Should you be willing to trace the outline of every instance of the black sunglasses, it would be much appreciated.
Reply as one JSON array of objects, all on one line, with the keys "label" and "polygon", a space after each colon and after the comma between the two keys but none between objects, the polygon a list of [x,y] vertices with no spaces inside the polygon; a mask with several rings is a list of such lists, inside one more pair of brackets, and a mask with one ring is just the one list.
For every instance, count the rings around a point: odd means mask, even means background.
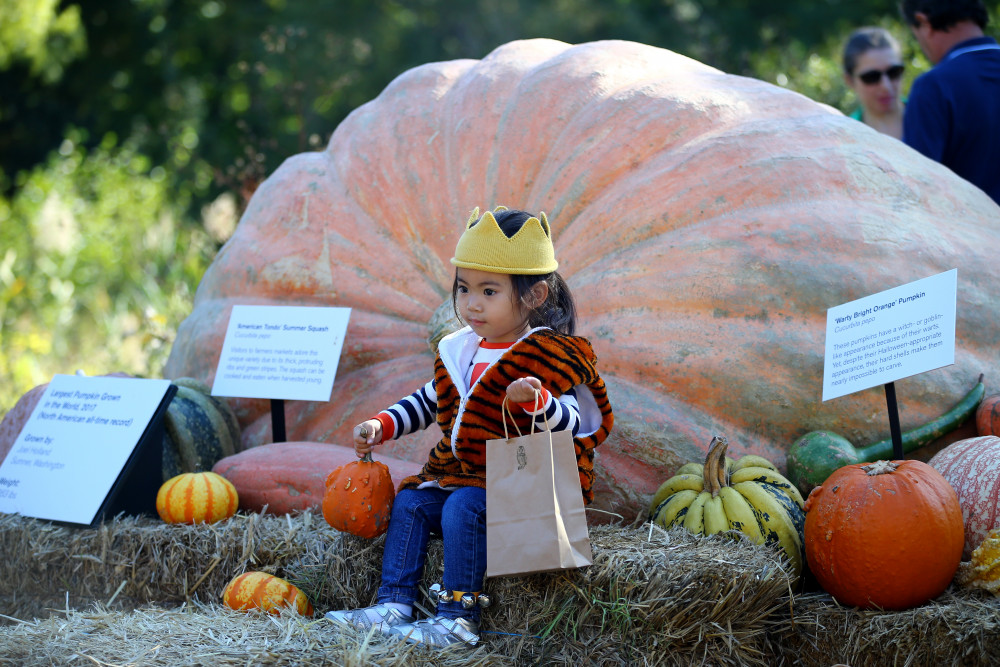
[{"label": "black sunglasses", "polygon": [[873,85],[878,84],[881,80],[884,74],[892,81],[896,81],[900,79],[904,73],[905,67],[901,63],[890,67],[884,70],[868,70],[859,74],[858,77],[865,85]]}]

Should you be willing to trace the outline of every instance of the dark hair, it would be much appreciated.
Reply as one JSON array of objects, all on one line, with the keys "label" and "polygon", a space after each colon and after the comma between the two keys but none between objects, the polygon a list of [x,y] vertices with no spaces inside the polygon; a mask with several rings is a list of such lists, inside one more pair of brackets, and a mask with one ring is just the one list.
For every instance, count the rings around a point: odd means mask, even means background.
[{"label": "dark hair", "polygon": [[916,13],[922,13],[926,15],[931,27],[935,30],[943,31],[963,21],[973,21],[981,28],[985,29],[990,18],[982,0],[900,0],[900,10],[906,22],[913,26],[917,26]]},{"label": "dark hair", "polygon": [[864,27],[856,30],[849,36],[844,46],[842,54],[843,68],[847,75],[853,76],[859,57],[868,51],[874,49],[891,49],[897,54],[901,54],[900,46],[896,39],[885,29],[877,27]]},{"label": "dark hair", "polygon": [[[567,284],[557,271],[548,274],[534,275],[510,274],[513,295],[528,312],[528,322],[531,327],[545,326],[562,333],[571,335],[575,333],[576,308]],[[510,209],[493,213],[500,230],[509,238],[513,237],[528,219],[535,216],[522,210]],[[544,281],[548,286],[548,297],[543,303],[533,307],[526,300],[533,286]],[[456,316],[461,320],[457,304],[458,279],[456,275],[452,290],[452,303]]]}]

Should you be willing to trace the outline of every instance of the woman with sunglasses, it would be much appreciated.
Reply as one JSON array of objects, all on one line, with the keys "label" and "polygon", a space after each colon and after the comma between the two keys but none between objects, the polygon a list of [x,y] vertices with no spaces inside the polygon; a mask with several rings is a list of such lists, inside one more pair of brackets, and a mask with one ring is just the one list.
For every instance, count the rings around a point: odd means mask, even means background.
[{"label": "woman with sunglasses", "polygon": [[861,107],[850,116],[879,131],[898,139],[902,137],[903,103],[900,92],[904,68],[900,46],[888,31],[875,27],[865,27],[854,31],[847,40],[843,52],[844,83],[854,91]]}]

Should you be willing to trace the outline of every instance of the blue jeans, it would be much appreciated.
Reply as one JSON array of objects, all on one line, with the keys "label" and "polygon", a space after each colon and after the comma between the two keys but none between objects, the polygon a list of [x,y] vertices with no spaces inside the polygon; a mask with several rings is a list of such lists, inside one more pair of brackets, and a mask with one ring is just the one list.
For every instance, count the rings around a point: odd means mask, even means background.
[{"label": "blue jeans", "polygon": [[[418,584],[423,573],[429,539],[433,533],[442,535],[444,568],[442,584],[447,591],[481,592],[486,570],[486,494],[484,489],[476,487],[462,487],[452,491],[430,488],[401,490],[395,498],[384,547],[381,585],[377,595],[378,602],[414,603],[418,596]],[[479,622],[479,606],[463,609],[460,602],[440,602],[437,607],[439,615],[449,618],[466,618]]]}]

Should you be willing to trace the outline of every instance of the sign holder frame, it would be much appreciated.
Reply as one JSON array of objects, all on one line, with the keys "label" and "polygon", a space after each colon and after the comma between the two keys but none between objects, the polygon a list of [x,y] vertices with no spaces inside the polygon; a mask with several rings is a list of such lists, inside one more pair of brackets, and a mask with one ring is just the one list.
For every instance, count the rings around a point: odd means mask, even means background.
[{"label": "sign holder frame", "polygon": [[[91,521],[89,528],[97,528],[108,518],[119,514],[157,516],[155,491],[151,493],[150,480],[156,480],[155,488],[157,492],[162,482],[162,464],[163,440],[165,436],[164,418],[171,402],[178,390],[177,386],[171,382],[133,450]],[[53,521],[53,523],[79,527],[87,524],[64,521]]]},{"label": "sign holder frame", "polygon": [[286,427],[284,399],[276,398],[271,398],[270,402],[272,426],[272,443],[281,443],[286,441]]},{"label": "sign holder frame", "polygon": [[893,455],[895,460],[902,460],[905,455],[903,450],[900,421],[895,389],[894,382],[888,382],[884,386],[890,430],[890,434],[893,445]]}]

